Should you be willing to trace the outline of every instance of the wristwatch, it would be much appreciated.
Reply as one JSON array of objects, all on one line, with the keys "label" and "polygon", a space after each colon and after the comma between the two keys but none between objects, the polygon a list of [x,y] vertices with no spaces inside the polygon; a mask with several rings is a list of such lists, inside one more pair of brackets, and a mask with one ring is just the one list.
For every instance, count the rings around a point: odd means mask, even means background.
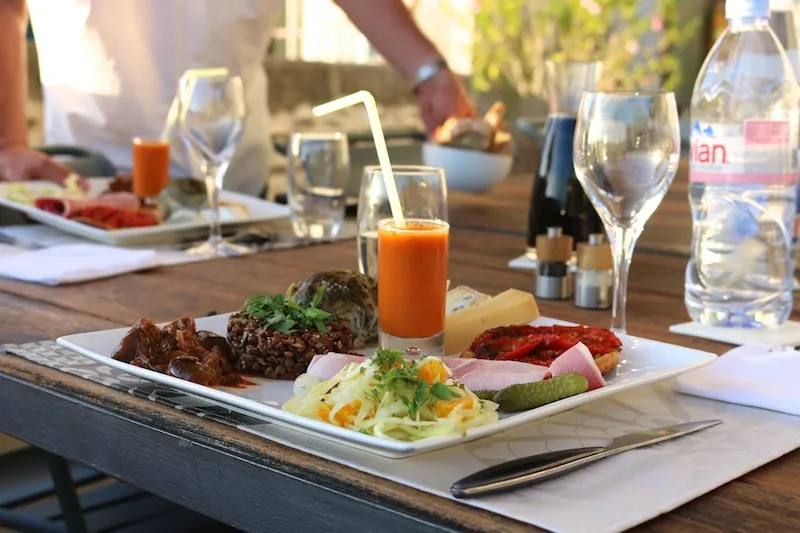
[{"label": "wristwatch", "polygon": [[416,72],[413,84],[413,89],[414,93],[417,93],[420,87],[433,78],[440,72],[448,68],[447,63],[444,58],[438,58],[440,59],[425,63],[418,68]]}]

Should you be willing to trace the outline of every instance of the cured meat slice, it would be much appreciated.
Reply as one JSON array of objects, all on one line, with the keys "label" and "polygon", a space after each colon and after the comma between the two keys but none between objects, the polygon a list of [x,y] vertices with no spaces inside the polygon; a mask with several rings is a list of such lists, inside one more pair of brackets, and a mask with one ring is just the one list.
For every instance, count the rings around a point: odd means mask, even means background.
[{"label": "cured meat slice", "polygon": [[36,199],[34,205],[38,208],[51,213],[70,218],[87,208],[98,207],[105,207],[126,210],[136,210],[138,207],[138,199],[133,193],[127,192],[117,192],[105,194],[101,196],[88,198],[79,198],[41,197]]},{"label": "cured meat slice", "polygon": [[571,373],[578,373],[587,379],[588,383],[588,390],[604,387],[606,383],[589,349],[583,343],[578,342],[555,359],[549,367],[551,373],[553,377]]}]

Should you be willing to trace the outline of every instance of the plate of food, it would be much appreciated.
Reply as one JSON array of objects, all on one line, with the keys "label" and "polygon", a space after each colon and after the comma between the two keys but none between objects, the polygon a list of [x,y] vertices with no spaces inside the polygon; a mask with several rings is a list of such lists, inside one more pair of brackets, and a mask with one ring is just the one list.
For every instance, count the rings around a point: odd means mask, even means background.
[{"label": "plate of food", "polygon": [[388,457],[400,458],[467,442],[576,407],[639,386],[654,383],[710,363],[717,357],[710,353],[626,335],[615,335],[606,329],[573,324],[539,316],[534,297],[528,293],[511,289],[492,297],[462,286],[448,292],[445,357],[373,348],[377,337],[377,284],[372,278],[349,270],[318,273],[289,287],[285,294],[252,296],[235,313],[199,318],[183,317],[164,325],[143,318],[131,327],[59,337],[58,344],[119,370],[228,406],[265,420]]},{"label": "plate of food", "polygon": [[[129,180],[118,178],[89,178],[89,191],[80,190],[75,179],[68,178],[64,186],[42,181],[28,182],[0,183],[0,205],[23,213],[30,219],[80,237],[111,245],[149,245],[206,236],[208,229],[208,213],[204,183],[190,179],[175,179],[162,191],[155,206],[145,208],[131,191]],[[224,189],[220,194],[220,216],[223,227],[245,227],[288,217],[288,207]]]},{"label": "plate of food", "polygon": [[506,106],[501,102],[496,102],[483,117],[469,118],[460,118],[452,117],[435,130],[432,142],[425,143],[421,151],[424,165],[440,167],[444,169],[449,189],[477,192],[484,192],[508,178],[513,163],[514,143],[505,120]]}]

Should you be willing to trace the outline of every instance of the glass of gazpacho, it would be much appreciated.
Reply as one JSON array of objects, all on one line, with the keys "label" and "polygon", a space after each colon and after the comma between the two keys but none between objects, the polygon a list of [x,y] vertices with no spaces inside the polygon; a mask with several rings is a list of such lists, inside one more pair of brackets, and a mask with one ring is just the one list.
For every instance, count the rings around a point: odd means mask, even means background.
[{"label": "glass of gazpacho", "polygon": [[380,343],[381,347],[404,351],[412,346],[429,355],[442,355],[446,299],[449,234],[449,224],[439,219],[405,219],[405,227],[399,227],[393,219],[383,219],[378,224],[378,290]]},{"label": "glass of gazpacho", "polygon": [[153,202],[169,182],[170,160],[170,144],[164,141],[140,138],[133,138],[133,163],[132,167],[133,181],[133,192],[146,203]]}]

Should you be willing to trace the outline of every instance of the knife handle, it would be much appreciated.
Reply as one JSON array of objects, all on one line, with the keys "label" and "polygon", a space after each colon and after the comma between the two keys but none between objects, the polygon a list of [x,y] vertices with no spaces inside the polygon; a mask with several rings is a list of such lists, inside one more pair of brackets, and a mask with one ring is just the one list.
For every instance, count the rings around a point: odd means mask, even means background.
[{"label": "knife handle", "polygon": [[489,467],[462,479],[452,485],[451,492],[456,499],[497,492],[565,473],[588,463],[608,449],[601,447],[584,447],[548,452],[521,458]]}]

